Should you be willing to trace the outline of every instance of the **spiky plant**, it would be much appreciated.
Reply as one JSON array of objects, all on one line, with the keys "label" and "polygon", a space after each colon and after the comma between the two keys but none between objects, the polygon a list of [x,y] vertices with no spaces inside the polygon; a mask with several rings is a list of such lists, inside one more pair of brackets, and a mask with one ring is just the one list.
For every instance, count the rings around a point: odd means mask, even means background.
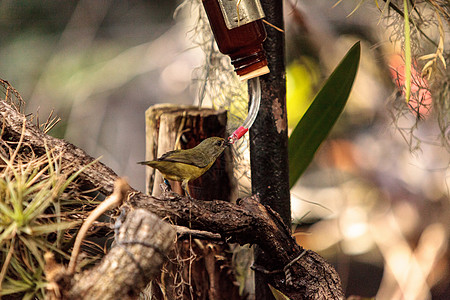
[{"label": "spiky plant", "polygon": [[[52,150],[48,149],[41,155],[36,154],[33,150],[22,138],[17,142],[3,137],[3,130],[0,140],[0,259],[1,263],[0,278],[0,296],[4,296],[27,299],[44,298],[47,284],[44,272],[44,253],[52,252],[60,262],[66,262],[70,257],[68,252],[71,247],[73,236],[86,214],[98,202],[80,191],[76,183],[76,178],[83,169],[71,169],[67,167],[62,168],[61,159],[61,154],[56,155]],[[18,109],[22,106],[20,95],[6,82],[2,81],[5,100]],[[46,122],[43,127],[48,129],[55,122]]]}]

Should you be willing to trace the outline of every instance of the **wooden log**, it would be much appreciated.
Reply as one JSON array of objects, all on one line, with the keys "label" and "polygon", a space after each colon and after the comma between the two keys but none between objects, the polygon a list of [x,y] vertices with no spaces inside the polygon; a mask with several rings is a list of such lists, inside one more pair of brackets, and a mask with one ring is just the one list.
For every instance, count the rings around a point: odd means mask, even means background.
[{"label": "wooden log", "polygon": [[[226,111],[220,109],[219,111],[207,108],[199,108],[195,106],[164,104],[159,104],[151,107],[146,111],[146,141],[147,145],[146,156],[146,160],[154,160],[169,151],[177,149],[184,149],[193,148],[203,140],[211,136],[226,137],[226,126],[227,118]],[[228,149],[219,157],[211,169],[201,177],[189,183],[189,189],[193,198],[205,200],[214,199],[229,201],[234,198],[236,190],[232,174],[231,155],[230,150]],[[147,193],[157,196],[161,195],[161,190],[159,186],[163,180],[161,173],[152,168],[146,167],[146,183]],[[182,196],[183,192],[179,182],[170,181],[174,191]]]},{"label": "wooden log", "polygon": [[164,222],[153,214],[142,209],[137,209],[130,212],[119,230],[119,234],[115,241],[115,245],[99,264],[92,269],[76,275],[73,280],[75,283],[68,294],[64,296],[64,299],[136,299],[140,292],[150,280],[160,272],[161,265],[166,259],[166,254],[175,242],[176,232],[170,224]]}]

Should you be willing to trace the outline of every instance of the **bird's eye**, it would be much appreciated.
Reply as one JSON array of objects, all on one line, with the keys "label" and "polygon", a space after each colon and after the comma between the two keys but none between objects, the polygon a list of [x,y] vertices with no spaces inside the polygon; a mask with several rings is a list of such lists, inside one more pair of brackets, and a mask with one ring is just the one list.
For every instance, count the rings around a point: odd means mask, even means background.
[{"label": "bird's eye", "polygon": [[223,142],[224,141],[219,141],[215,144],[218,146],[222,146]]}]

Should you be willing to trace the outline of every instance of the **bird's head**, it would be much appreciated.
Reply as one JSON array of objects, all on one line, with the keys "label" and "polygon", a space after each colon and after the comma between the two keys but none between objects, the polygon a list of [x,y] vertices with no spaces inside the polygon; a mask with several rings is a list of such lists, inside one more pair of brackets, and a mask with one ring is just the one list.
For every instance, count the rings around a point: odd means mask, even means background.
[{"label": "bird's head", "polygon": [[230,145],[224,138],[216,137],[211,137],[204,140],[198,145],[194,148],[196,148],[204,153],[210,157],[214,158],[214,159],[218,157],[224,150],[224,149]]}]

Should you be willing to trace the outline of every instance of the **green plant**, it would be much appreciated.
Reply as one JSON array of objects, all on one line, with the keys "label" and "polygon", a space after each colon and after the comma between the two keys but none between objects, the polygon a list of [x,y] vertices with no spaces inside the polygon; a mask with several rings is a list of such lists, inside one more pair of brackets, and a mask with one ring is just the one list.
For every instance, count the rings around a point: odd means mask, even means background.
[{"label": "green plant", "polygon": [[47,149],[43,155],[37,155],[25,144],[21,142],[13,148],[2,139],[0,159],[2,161],[0,177],[0,256],[3,263],[0,273],[0,295],[20,295],[23,299],[44,298],[47,283],[44,274],[44,253],[50,251],[56,254],[60,261],[65,261],[69,259],[69,255],[64,249],[70,248],[71,236],[67,230],[74,229],[81,224],[85,208],[94,205],[93,200],[73,192],[77,189],[74,181],[82,170],[74,171],[63,170],[61,162],[61,155],[55,155],[52,151]]},{"label": "green plant", "polygon": [[314,98],[310,106],[293,131],[289,139],[289,166],[290,188],[294,185],[309,165],[321,143],[325,140],[344,108],[348,98],[358,69],[360,57],[360,44],[358,41],[348,52],[330,76],[324,85]]}]

